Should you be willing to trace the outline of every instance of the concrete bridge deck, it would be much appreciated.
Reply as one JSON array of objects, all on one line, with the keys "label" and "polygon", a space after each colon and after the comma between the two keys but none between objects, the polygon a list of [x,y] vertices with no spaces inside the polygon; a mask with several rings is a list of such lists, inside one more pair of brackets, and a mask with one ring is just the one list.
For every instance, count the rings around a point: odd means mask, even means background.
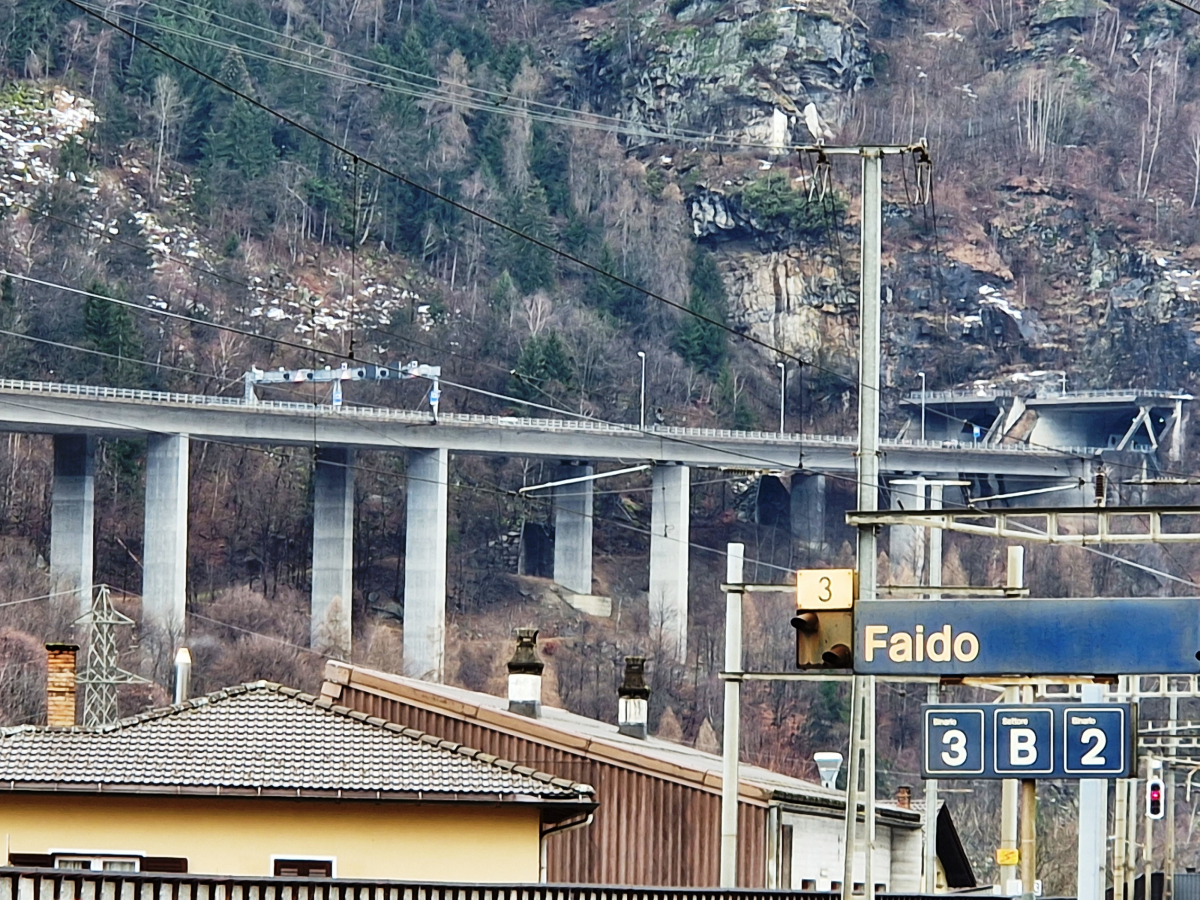
[{"label": "concrete bridge deck", "polygon": [[[247,402],[241,398],[0,379],[0,430],[31,433],[80,434],[127,437],[151,434],[186,434],[193,440],[276,445],[319,445],[381,451],[438,448],[454,453],[589,460],[633,460],[710,467],[850,472],[855,469],[854,437],[656,426],[645,429],[610,422],[444,413],[436,421],[425,411],[269,401]],[[1099,449],[988,446],[956,441],[883,440],[883,471],[954,475],[961,473],[1040,477],[1078,477],[1084,468],[1080,457],[1095,457]]]},{"label": "concrete bridge deck", "polygon": [[[648,603],[653,627],[662,632],[665,648],[682,661],[687,645],[692,467],[784,472],[791,476],[785,495],[791,523],[801,522],[803,534],[792,535],[811,547],[825,547],[825,478],[855,471],[854,438],[657,426],[647,429],[600,421],[455,414],[432,415],[424,411],[302,403],[0,379],[0,430],[54,435],[50,569],[55,589],[75,590],[85,611],[90,600],[94,547],[94,451],[97,436],[147,438],[142,604],[144,623],[177,641],[185,634],[190,443],[216,441],[240,444],[317,446],[313,476],[312,646],[345,658],[351,643],[355,455],[360,449],[398,453],[406,457],[404,580],[404,666],[407,674],[441,680],[444,662],[449,466],[450,453],[552,458],[556,461],[555,479],[565,482],[552,493],[554,580],[578,597],[592,592],[593,468],[597,461],[651,462],[651,513]],[[929,441],[884,441],[881,471],[1021,484],[1073,483],[1082,491],[1100,451]]]}]

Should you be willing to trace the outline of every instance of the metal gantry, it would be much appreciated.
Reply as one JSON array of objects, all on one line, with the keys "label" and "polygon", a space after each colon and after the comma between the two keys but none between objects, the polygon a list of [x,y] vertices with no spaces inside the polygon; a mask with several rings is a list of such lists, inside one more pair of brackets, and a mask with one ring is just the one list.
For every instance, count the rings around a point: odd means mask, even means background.
[{"label": "metal gantry", "polygon": [[1200,531],[1189,530],[1181,519],[1191,518],[1193,528],[1200,511],[1196,506],[1098,507],[978,509],[944,509],[936,512],[923,510],[895,510],[877,511],[866,509],[847,512],[846,523],[859,528],[892,525],[925,527],[966,534],[1040,543],[1076,545],[1115,544],[1200,543]]}]

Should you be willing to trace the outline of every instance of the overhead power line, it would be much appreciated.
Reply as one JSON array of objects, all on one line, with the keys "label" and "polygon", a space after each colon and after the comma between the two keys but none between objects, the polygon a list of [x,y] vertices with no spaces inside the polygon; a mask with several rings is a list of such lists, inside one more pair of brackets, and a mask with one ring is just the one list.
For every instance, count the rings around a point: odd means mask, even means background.
[{"label": "overhead power line", "polygon": [[542,249],[589,272],[636,291],[686,315],[690,315],[742,340],[756,345],[802,366],[807,365],[821,370],[853,386],[855,382],[832,370],[827,370],[748,333],[744,333],[717,319],[703,314],[576,256],[548,242],[501,221],[381,164],[362,156],[352,149],[251,96],[170,52],[78,0],[65,1],[91,17],[161,55],[243,101],[336,151],[386,176],[394,179],[436,200]]},{"label": "overhead power line", "polygon": [[[235,49],[249,57],[357,85],[366,86],[424,101],[448,104],[484,113],[512,117],[525,117],[548,124],[620,134],[640,139],[674,143],[687,142],[719,147],[776,150],[775,146],[749,140],[738,135],[677,128],[663,129],[632,123],[620,117],[582,111],[567,106],[519,97],[510,91],[485,88],[419,72],[309,41],[295,35],[283,36],[270,27],[251,22],[184,0],[176,0],[175,4],[145,2],[142,6],[230,34],[235,38],[254,41],[281,54],[293,54],[293,58],[256,51],[238,44],[171,26],[168,22],[140,18],[135,14],[127,17],[163,33],[222,49]],[[301,53],[339,67],[333,69],[294,58]],[[180,11],[179,6],[198,10],[198,15]],[[107,13],[105,8],[93,3],[92,8]],[[226,26],[214,18],[232,23]]]}]

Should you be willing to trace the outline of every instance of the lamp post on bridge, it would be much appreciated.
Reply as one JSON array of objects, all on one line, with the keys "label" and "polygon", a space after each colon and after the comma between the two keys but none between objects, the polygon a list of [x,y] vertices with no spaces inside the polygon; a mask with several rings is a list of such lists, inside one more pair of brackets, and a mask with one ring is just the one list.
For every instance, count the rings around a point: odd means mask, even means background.
[{"label": "lamp post on bridge", "polygon": [[782,360],[776,364],[780,372],[779,424],[779,433],[783,434],[785,430],[785,414],[786,392],[786,365]]},{"label": "lamp post on bridge", "polygon": [[637,355],[640,359],[641,367],[640,396],[639,419],[639,427],[644,430],[645,428],[645,397],[646,375],[646,353],[638,350]]},{"label": "lamp post on bridge", "polygon": [[926,373],[922,371],[917,373],[921,381],[921,440],[926,441]]}]

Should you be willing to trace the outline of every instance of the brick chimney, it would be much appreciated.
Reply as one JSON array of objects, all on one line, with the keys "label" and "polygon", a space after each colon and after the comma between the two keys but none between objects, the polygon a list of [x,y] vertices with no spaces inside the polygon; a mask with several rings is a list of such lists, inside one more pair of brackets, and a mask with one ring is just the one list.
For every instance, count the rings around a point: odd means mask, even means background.
[{"label": "brick chimney", "polygon": [[645,657],[625,657],[624,679],[618,689],[619,705],[618,730],[622,734],[643,739],[647,736],[649,688],[644,681]]},{"label": "brick chimney", "polygon": [[47,643],[47,680],[46,684],[47,696],[47,723],[48,727],[68,728],[76,725],[76,658],[78,645],[63,643]]},{"label": "brick chimney", "polygon": [[509,711],[532,717],[540,716],[543,663],[538,656],[536,650],[537,628],[517,628],[516,632],[517,636],[517,645],[512,659],[507,663]]},{"label": "brick chimney", "polygon": [[912,793],[911,787],[906,785],[902,785],[897,788],[896,797],[896,802],[899,807],[906,809],[911,809]]}]

